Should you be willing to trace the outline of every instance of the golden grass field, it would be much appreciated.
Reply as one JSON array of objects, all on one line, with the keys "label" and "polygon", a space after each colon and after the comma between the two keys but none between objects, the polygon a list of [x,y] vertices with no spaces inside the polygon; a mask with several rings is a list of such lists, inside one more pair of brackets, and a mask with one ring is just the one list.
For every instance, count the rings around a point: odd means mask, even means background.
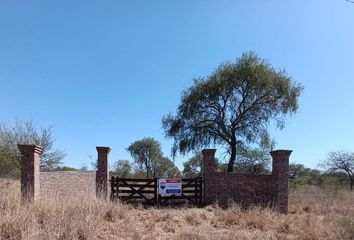
[{"label": "golden grass field", "polygon": [[0,239],[129,239],[174,239],[178,240],[209,239],[345,239],[354,239],[354,193],[342,190],[332,190],[310,187],[291,193],[289,197],[289,214],[284,216],[269,209],[254,208],[242,211],[235,203],[225,211],[215,205],[202,208],[159,209],[153,208],[146,209],[119,203],[113,203],[93,198],[74,199],[67,201],[43,199],[35,204],[20,205],[20,188],[18,182],[7,180],[0,180]]}]

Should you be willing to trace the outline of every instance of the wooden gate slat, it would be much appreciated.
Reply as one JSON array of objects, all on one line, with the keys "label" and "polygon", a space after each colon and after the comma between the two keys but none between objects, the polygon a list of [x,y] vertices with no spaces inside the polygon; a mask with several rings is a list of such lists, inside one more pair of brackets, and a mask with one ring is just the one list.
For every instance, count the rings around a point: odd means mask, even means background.
[{"label": "wooden gate slat", "polygon": [[135,184],[130,184],[125,182],[121,182],[123,183],[120,183],[120,187],[130,187],[128,188],[133,187],[141,187],[143,186],[145,188],[155,188],[155,185],[138,184],[134,183]]},{"label": "wooden gate slat", "polygon": [[[154,194],[155,192],[155,190],[139,190],[140,193],[150,193]],[[130,190],[118,190],[119,193],[132,193],[132,191]]]}]

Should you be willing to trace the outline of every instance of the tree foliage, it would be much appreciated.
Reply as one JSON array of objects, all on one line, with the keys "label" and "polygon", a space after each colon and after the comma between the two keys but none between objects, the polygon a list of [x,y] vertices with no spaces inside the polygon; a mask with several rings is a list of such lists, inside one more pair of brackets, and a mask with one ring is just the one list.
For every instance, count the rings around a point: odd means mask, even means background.
[{"label": "tree foliage", "polygon": [[[183,164],[184,170],[183,168],[182,175],[186,178],[192,178],[201,177],[202,165],[202,154],[197,152],[195,155],[190,158],[185,162]],[[216,170],[219,171],[223,171],[225,170],[225,166],[221,163],[220,163],[219,159],[215,158]]]},{"label": "tree foliage", "polygon": [[146,178],[159,177],[168,177],[179,176],[180,174],[179,170],[171,160],[163,156],[161,149],[161,144],[153,138],[142,138],[144,139],[133,142],[127,149],[127,150],[131,155],[137,164],[146,171]]},{"label": "tree foliage", "polygon": [[114,164],[114,168],[113,172],[117,174],[119,177],[126,178],[131,176],[132,174],[132,167],[129,161],[127,160],[119,160]]},{"label": "tree foliage", "polygon": [[172,162],[169,158],[162,156],[160,156],[162,157],[155,160],[157,161],[154,161],[153,170],[153,176],[156,177],[180,177],[181,175],[180,171],[179,170],[175,165],[173,161]]},{"label": "tree foliage", "polygon": [[76,168],[71,167],[67,166],[59,166],[50,170],[53,171],[78,171],[78,169]]},{"label": "tree foliage", "polygon": [[350,189],[353,190],[354,184],[354,153],[352,152],[338,151],[334,152],[329,152],[327,159],[320,165],[328,170],[327,171],[327,172],[332,173],[345,173],[349,179],[350,185]]},{"label": "tree foliage", "polygon": [[[239,151],[239,157],[237,162],[234,167],[234,171],[243,173],[264,174],[270,174],[270,165],[271,161],[269,153],[270,149],[267,147],[263,146],[258,148],[251,148],[243,149]],[[193,178],[201,176],[202,162],[202,155],[199,153],[197,153],[187,161],[183,163],[184,168],[182,172],[182,175],[187,178]],[[218,171],[224,171],[227,169],[227,165],[221,162],[217,159],[215,159],[216,163],[216,167]]]},{"label": "tree foliage", "polygon": [[245,173],[262,174],[271,174],[271,157],[269,152],[273,150],[276,144],[274,140],[271,140],[263,138],[258,147],[252,146],[247,146],[243,145],[242,148],[239,148],[238,155],[238,160],[234,166],[234,171],[239,172]]},{"label": "tree foliage", "polygon": [[45,171],[52,170],[60,166],[65,155],[63,151],[57,149],[53,149],[54,145],[54,139],[52,138],[51,127],[37,129],[32,121],[16,121],[14,125],[10,127],[0,122],[0,175],[19,176],[20,170],[20,152],[17,145],[20,144],[35,144],[43,147],[43,151],[40,157],[40,164],[41,170]]},{"label": "tree foliage", "polygon": [[200,177],[201,175],[202,161],[202,157],[200,153],[199,153],[197,154],[196,154],[187,161],[183,163],[184,170],[183,168],[182,175],[186,178],[193,178]]},{"label": "tree foliage", "polygon": [[244,148],[239,151],[239,156],[234,168],[236,172],[250,173],[257,174],[269,174],[270,172],[271,158],[269,153],[269,149],[265,147],[261,147],[257,148],[253,148],[245,149]]},{"label": "tree foliage", "polygon": [[321,173],[318,169],[313,169],[305,167],[303,164],[294,163],[290,163],[289,166],[289,185],[290,189],[295,189],[299,187],[299,186],[308,185],[313,185],[320,186],[329,178]]},{"label": "tree foliage", "polygon": [[130,146],[126,149],[131,155],[134,160],[138,163],[145,166],[146,174],[146,178],[151,178],[153,175],[152,169],[155,161],[162,156],[161,147],[160,143],[155,140],[156,139],[150,138],[144,138],[141,140],[136,141],[129,145]]},{"label": "tree foliage", "polygon": [[175,116],[171,113],[163,117],[162,123],[166,136],[174,139],[174,144],[172,150],[173,156],[178,152],[182,154],[198,150],[211,144],[225,146],[228,150],[230,157],[228,164],[228,171],[233,171],[236,155],[236,149],[250,143],[254,143],[269,138],[267,127],[271,120],[275,120],[278,127],[283,128],[285,118],[288,114],[295,113],[298,107],[298,99],[302,89],[301,85],[292,81],[291,77],[283,70],[277,70],[265,60],[259,57],[254,52],[245,53],[233,63],[225,63],[220,65],[211,75],[204,78],[194,79],[194,85],[184,91]]}]

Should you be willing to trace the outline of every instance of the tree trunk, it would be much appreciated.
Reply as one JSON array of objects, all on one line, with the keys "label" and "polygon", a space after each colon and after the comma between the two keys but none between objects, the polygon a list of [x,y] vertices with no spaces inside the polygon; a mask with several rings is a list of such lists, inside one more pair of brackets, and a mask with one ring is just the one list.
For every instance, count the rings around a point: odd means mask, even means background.
[{"label": "tree trunk", "polygon": [[146,160],[145,164],[146,168],[146,177],[148,180],[149,176],[149,168]]},{"label": "tree trunk", "polygon": [[228,165],[227,171],[229,172],[233,172],[234,165],[236,158],[236,140],[234,144],[231,144],[231,154]]}]

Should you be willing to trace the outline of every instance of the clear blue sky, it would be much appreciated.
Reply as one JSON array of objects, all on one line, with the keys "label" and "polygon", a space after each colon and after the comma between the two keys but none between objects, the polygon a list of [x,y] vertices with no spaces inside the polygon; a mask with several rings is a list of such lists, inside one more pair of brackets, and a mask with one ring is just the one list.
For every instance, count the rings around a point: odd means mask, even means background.
[{"label": "clear blue sky", "polygon": [[[285,129],[281,131],[271,130],[279,148],[294,150],[290,160],[314,168],[330,151],[344,149],[354,152],[354,4],[342,0],[254,1],[26,1],[9,1],[1,0],[0,5],[0,120],[10,124],[16,119],[34,121],[36,125],[45,127],[54,125],[53,132],[57,147],[66,152],[65,165],[80,167],[83,163],[90,162],[88,155],[96,156],[95,146],[99,145],[112,147],[111,161],[131,158],[125,149],[131,142],[146,137],[153,137],[161,142],[165,154],[169,156],[172,141],[164,138],[160,120],[163,115],[175,110],[183,90],[191,85],[194,77],[209,75],[222,61],[233,61],[244,52],[253,50],[279,68],[285,68],[295,81],[302,83],[305,88],[300,100],[300,107],[297,115],[287,120]],[[177,156],[176,163],[180,168],[187,157]]]}]

